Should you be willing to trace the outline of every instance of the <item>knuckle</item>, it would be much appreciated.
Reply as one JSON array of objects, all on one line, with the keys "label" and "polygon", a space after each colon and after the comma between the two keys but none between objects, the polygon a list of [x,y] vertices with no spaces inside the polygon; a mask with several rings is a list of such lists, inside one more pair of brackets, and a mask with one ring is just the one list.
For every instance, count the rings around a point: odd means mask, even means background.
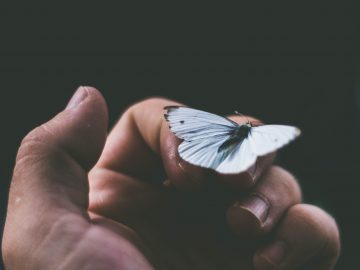
[{"label": "knuckle", "polygon": [[[139,119],[153,117],[159,117],[161,114],[161,120],[162,118],[162,114],[160,113],[158,114],[160,115],[154,114],[154,109],[159,111],[160,112],[163,110],[164,107],[170,104],[179,104],[177,102],[160,97],[151,97],[146,99],[137,102],[128,107],[123,114],[121,118],[121,119],[125,119],[129,118],[130,119],[136,123],[134,119]],[[162,121],[154,121],[157,122],[162,123]],[[148,114],[151,113],[150,115]]]},{"label": "knuckle", "polygon": [[16,158],[16,162],[14,172],[15,177],[18,172],[22,172],[26,168],[28,163],[35,164],[40,161],[47,157],[45,154],[49,148],[53,148],[54,147],[51,142],[51,138],[53,134],[47,124],[44,124],[38,127],[37,127],[28,133],[22,140],[17,153]]},{"label": "knuckle", "polygon": [[179,104],[179,103],[172,100],[161,97],[153,96],[155,97],[150,97],[139,101],[132,105],[129,109],[129,110],[133,110],[135,107],[135,109],[139,107],[146,106],[159,105],[164,104],[164,107],[166,104],[173,103]]},{"label": "knuckle", "polygon": [[40,146],[45,143],[45,139],[46,133],[49,133],[48,128],[45,127],[45,125],[43,125],[36,128],[31,131],[25,136],[21,142],[18,152],[16,160],[17,162],[26,156],[30,154],[36,153]]},{"label": "knuckle", "polygon": [[300,202],[302,199],[302,194],[301,189],[295,176],[291,174],[291,173],[279,166],[274,165],[269,168],[268,175],[268,177],[273,183],[276,186],[280,193],[286,194],[289,196],[290,200],[296,203]]},{"label": "knuckle", "polygon": [[35,128],[28,133],[22,140],[19,148],[26,147],[29,145],[36,144],[43,142],[49,141],[50,138],[54,136],[54,132],[52,127],[51,127],[50,123],[45,123]]},{"label": "knuckle", "polygon": [[35,141],[41,140],[42,128],[40,125],[29,132],[28,133],[22,140],[20,145],[20,149],[30,143],[33,143]]}]

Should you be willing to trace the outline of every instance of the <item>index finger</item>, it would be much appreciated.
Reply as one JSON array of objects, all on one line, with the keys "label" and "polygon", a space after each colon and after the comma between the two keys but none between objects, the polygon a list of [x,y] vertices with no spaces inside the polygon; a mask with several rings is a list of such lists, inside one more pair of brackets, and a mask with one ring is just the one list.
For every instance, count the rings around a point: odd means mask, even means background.
[{"label": "index finger", "polygon": [[[171,105],[183,105],[174,101],[162,98],[152,98],[140,102],[127,109],[110,133],[99,161],[97,167],[104,168],[123,173],[142,179],[154,177],[159,170],[159,168],[163,168],[166,174],[166,178],[177,187],[187,189],[193,189],[200,186],[206,179],[210,169],[203,168],[190,164],[179,157],[178,151],[178,147],[181,142],[170,130],[167,123],[164,118],[164,107]],[[215,173],[216,177],[221,181],[236,185],[241,188],[248,188],[254,185],[263,170],[272,162],[274,155],[269,155],[258,159],[256,163],[248,171],[237,174],[221,174]],[[236,121],[240,121],[244,120],[242,117],[236,116],[231,118]]]}]

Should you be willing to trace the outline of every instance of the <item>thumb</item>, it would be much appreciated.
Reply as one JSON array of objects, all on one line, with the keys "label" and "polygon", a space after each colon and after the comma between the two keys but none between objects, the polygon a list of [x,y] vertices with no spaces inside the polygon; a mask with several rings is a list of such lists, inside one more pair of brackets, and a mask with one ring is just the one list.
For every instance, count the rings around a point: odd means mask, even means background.
[{"label": "thumb", "polygon": [[25,213],[31,213],[32,220],[40,213],[35,213],[33,209],[40,209],[42,213],[50,213],[54,216],[58,213],[57,209],[86,214],[88,202],[88,189],[87,172],[96,162],[99,157],[105,141],[107,130],[107,108],[104,99],[96,89],[89,87],[80,87],[76,92],[65,109],[49,121],[30,132],[24,139],[19,149],[9,196],[9,214],[16,218],[18,212]]},{"label": "thumb", "polygon": [[[2,251],[5,264],[17,269],[23,269],[23,261],[32,262],[39,260],[36,252],[41,247],[47,250],[54,250],[51,254],[61,258],[71,245],[76,237],[66,238],[66,233],[72,232],[75,236],[80,235],[83,230],[76,229],[82,226],[86,226],[89,220],[87,212],[88,200],[88,190],[87,171],[97,160],[103,147],[106,135],[107,119],[107,111],[105,102],[100,93],[92,87],[80,87],[65,109],[48,122],[36,128],[25,137],[19,149],[10,190],[8,208],[2,244]],[[45,267],[29,266],[29,269],[45,269]],[[59,232],[62,237],[60,242],[58,236]]]}]

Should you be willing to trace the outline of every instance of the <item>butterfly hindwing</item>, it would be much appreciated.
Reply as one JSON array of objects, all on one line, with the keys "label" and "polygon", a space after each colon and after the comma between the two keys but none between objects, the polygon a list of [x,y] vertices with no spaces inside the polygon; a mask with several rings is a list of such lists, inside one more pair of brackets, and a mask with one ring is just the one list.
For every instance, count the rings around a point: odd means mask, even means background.
[{"label": "butterfly hindwing", "polygon": [[239,143],[235,147],[216,169],[218,172],[226,174],[232,174],[239,173],[245,171],[255,163],[257,156],[254,152],[251,144],[247,137]]}]

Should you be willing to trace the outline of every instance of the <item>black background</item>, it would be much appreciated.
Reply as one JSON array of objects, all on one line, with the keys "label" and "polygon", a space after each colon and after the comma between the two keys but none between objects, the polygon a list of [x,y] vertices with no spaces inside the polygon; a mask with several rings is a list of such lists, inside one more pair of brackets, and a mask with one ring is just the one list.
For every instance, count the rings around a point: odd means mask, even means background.
[{"label": "black background", "polygon": [[313,0],[311,5],[289,4],[285,6],[226,6],[173,6],[139,5],[134,7],[98,5],[26,5],[10,7],[0,6],[0,35],[1,150],[0,209],[2,225],[5,213],[8,188],[17,148],[23,136],[34,127],[46,121],[63,108],[78,85],[91,85],[100,89],[108,102],[111,126],[115,122],[123,110],[132,103],[150,96],[163,96],[175,99],[191,106],[220,114],[230,114],[235,110],[258,117],[268,123],[294,124],[303,130],[302,138],[281,151],[279,162],[297,176],[303,188],[305,201],[323,207],[337,219],[342,234],[343,251],[337,269],[345,269],[355,262],[356,230],[359,226],[358,192],[359,184],[358,162],[360,126],[360,94],[356,85],[357,62],[355,50],[355,32],[352,26],[352,10],[350,6],[331,6]]}]

